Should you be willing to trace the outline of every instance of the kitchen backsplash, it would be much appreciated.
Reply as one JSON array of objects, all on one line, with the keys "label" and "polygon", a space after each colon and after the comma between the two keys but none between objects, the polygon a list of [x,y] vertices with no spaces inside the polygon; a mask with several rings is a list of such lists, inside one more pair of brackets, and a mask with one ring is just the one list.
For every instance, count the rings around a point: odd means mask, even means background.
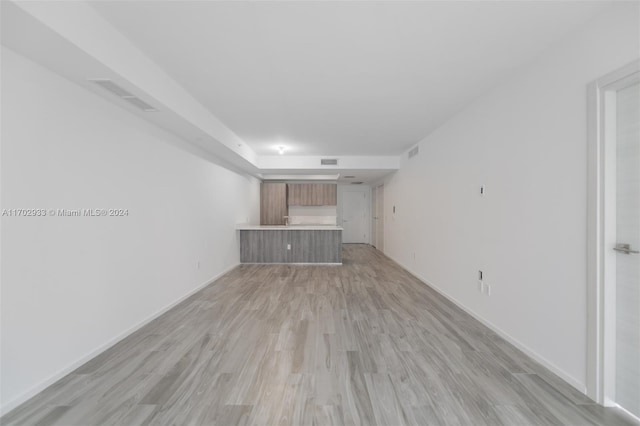
[{"label": "kitchen backsplash", "polygon": [[336,206],[289,206],[289,223],[292,225],[336,225],[337,221],[337,210]]},{"label": "kitchen backsplash", "polygon": [[293,216],[289,215],[289,224],[292,225],[336,225],[337,221],[337,216]]}]

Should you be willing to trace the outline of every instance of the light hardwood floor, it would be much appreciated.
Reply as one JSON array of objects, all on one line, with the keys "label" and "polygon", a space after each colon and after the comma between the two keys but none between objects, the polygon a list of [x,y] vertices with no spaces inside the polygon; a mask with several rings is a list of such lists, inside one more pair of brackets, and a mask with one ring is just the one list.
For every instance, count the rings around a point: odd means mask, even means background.
[{"label": "light hardwood floor", "polygon": [[375,250],[364,245],[344,245],[344,266],[242,265],[2,418],[1,424],[105,425],[110,424],[234,425],[239,424],[290,425],[376,424],[381,425],[552,425],[625,425],[634,423],[617,409],[605,409],[595,404]]}]

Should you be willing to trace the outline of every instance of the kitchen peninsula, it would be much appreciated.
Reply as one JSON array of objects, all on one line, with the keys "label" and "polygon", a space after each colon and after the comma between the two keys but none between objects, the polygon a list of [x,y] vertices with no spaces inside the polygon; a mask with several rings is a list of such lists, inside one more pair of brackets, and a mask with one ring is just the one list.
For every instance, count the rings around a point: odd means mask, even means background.
[{"label": "kitchen peninsula", "polygon": [[238,229],[240,233],[240,257],[241,263],[309,263],[342,264],[342,227],[327,225],[296,225],[288,226],[266,225],[239,225]]},{"label": "kitchen peninsula", "polygon": [[342,228],[336,225],[337,188],[335,183],[264,182],[261,184],[260,225],[239,225],[240,241],[240,259],[242,263],[305,263],[342,264]]}]

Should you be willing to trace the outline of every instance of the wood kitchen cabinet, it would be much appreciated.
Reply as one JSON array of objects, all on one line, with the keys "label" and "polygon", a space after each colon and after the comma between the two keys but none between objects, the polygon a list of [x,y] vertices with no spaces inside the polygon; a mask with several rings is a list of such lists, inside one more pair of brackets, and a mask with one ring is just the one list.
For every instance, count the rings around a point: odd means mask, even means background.
[{"label": "wood kitchen cabinet", "polygon": [[337,205],[337,184],[289,184],[288,187],[289,192],[288,197],[288,205],[299,206],[333,206]]},{"label": "wood kitchen cabinet", "polygon": [[320,199],[323,202],[319,205],[337,206],[337,184],[321,184],[317,192],[321,194]]},{"label": "wood kitchen cabinet", "polygon": [[261,186],[260,209],[260,225],[285,225],[286,221],[285,216],[288,216],[287,191],[287,184],[283,183],[262,183]]},{"label": "wood kitchen cabinet", "polygon": [[297,206],[302,205],[303,195],[302,195],[304,184],[288,184],[288,195],[287,204]]}]

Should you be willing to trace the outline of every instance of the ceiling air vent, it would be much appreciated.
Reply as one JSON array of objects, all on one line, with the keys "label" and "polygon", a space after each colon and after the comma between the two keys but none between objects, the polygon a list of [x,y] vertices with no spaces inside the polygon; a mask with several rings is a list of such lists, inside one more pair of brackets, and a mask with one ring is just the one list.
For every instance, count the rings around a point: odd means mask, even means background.
[{"label": "ceiling air vent", "polygon": [[107,79],[89,79],[89,80],[102,88],[108,91],[133,105],[139,109],[146,112],[155,112],[158,110],[140,99],[116,84],[112,81]]},{"label": "ceiling air vent", "polygon": [[336,159],[321,159],[321,165],[325,166],[328,165],[336,165],[338,164],[338,160]]},{"label": "ceiling air vent", "polygon": [[133,95],[114,83],[110,80],[104,79],[94,79],[89,81],[91,81],[106,90],[120,97],[132,97]]},{"label": "ceiling air vent", "polygon": [[157,110],[153,107],[140,99],[136,97],[123,97],[123,99],[140,109],[146,112],[156,112]]},{"label": "ceiling air vent", "polygon": [[344,176],[345,179],[352,179],[356,177],[352,175],[347,175],[349,176]]},{"label": "ceiling air vent", "polygon": [[356,185],[360,185],[364,183],[361,181],[357,181],[359,182],[351,182],[350,184]]},{"label": "ceiling air vent", "polygon": [[416,146],[408,152],[408,157],[411,158],[415,156],[419,153],[419,146]]}]

